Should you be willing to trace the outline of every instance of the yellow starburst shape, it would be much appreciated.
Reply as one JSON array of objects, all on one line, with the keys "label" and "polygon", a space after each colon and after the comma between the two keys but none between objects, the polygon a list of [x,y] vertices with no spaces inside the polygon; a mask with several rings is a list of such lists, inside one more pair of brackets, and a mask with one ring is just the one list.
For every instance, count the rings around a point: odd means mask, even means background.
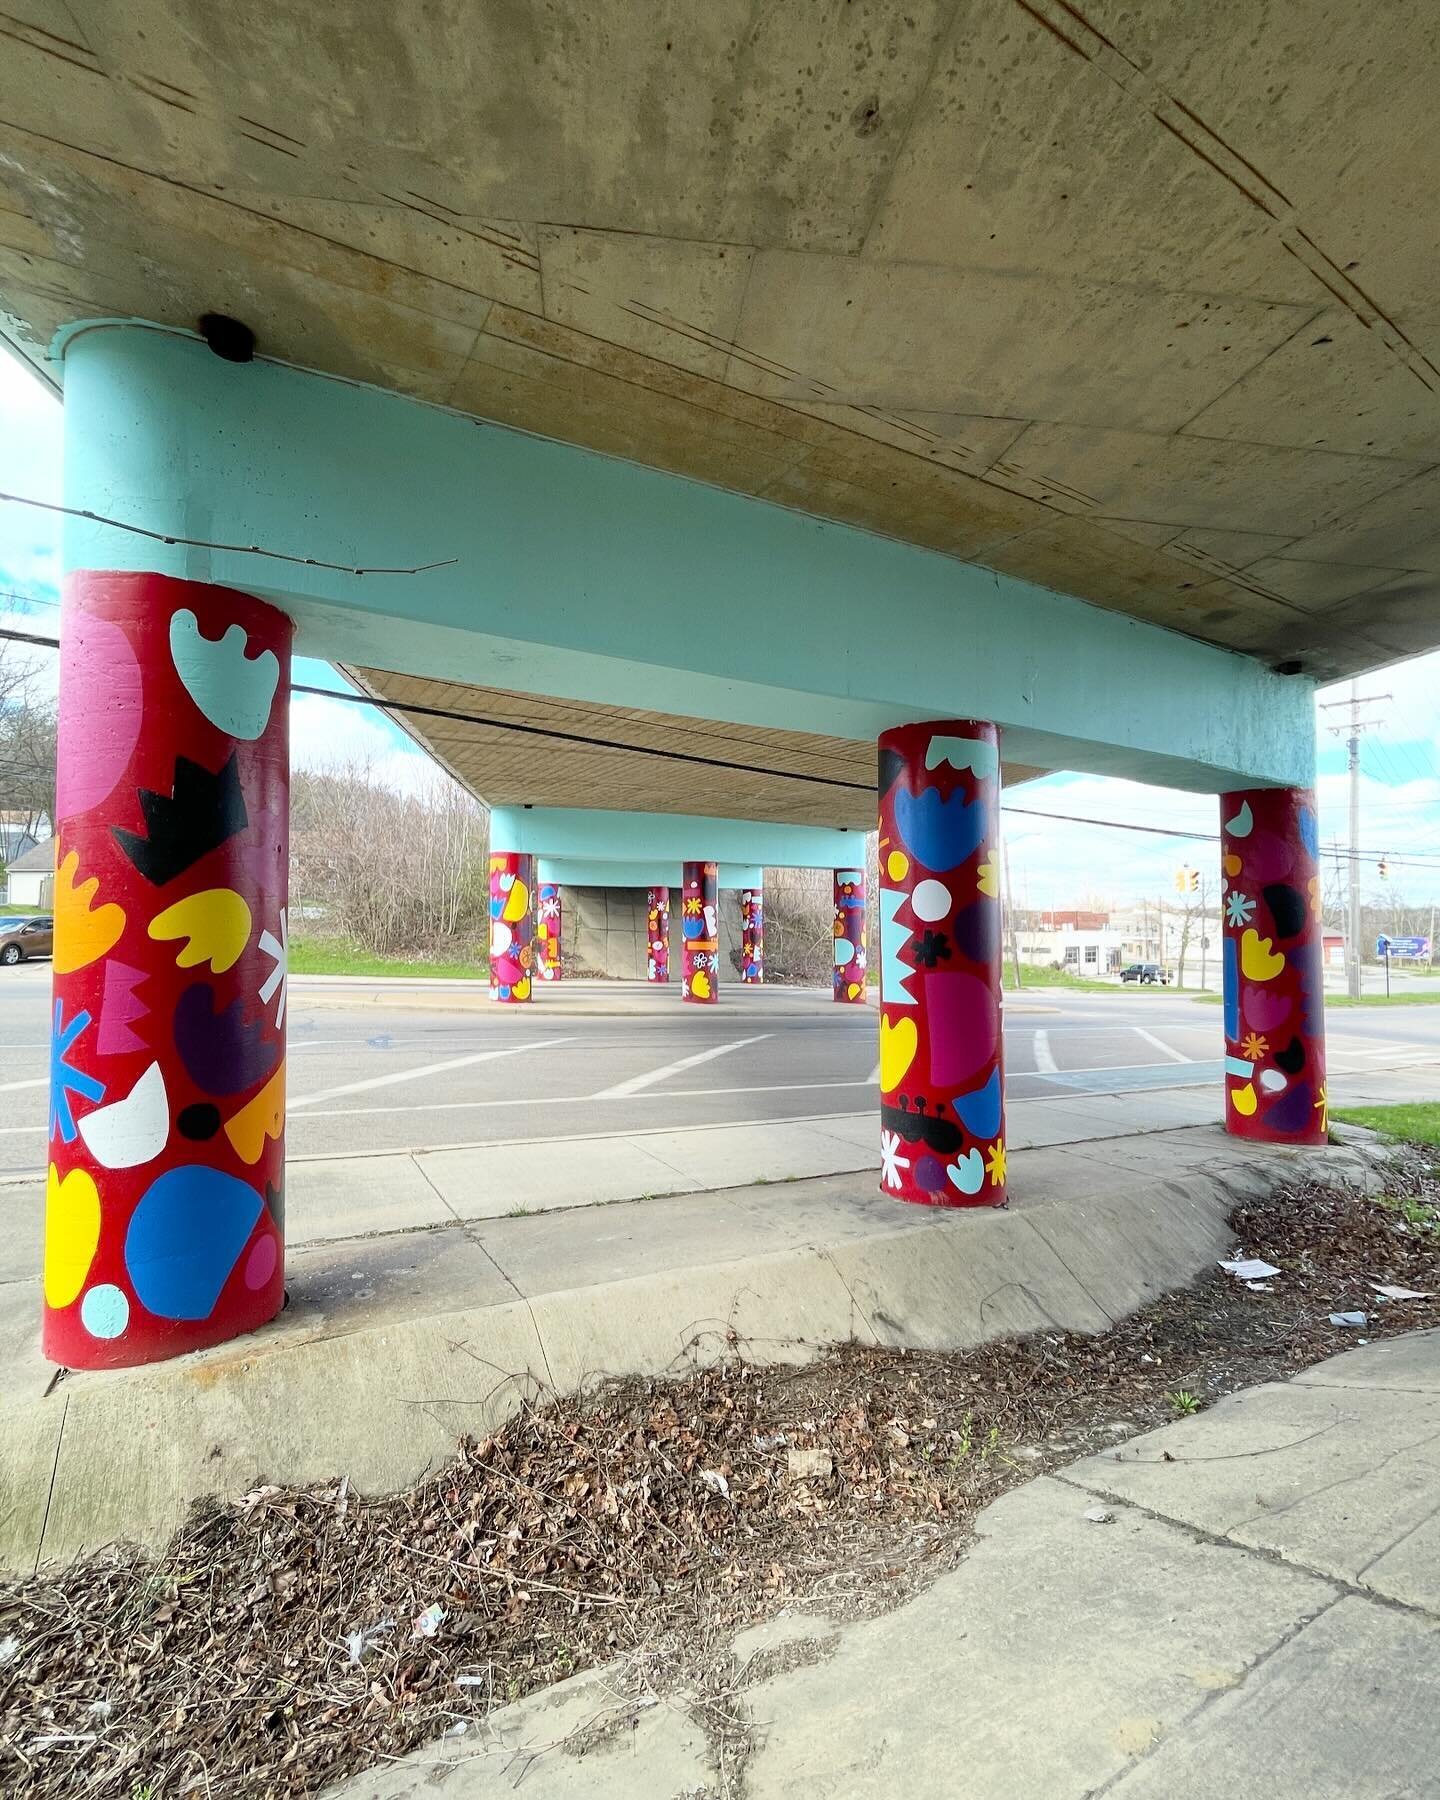
[{"label": "yellow starburst shape", "polygon": [[984,858],[977,867],[977,886],[980,893],[990,897],[998,896],[999,887],[998,872],[991,852],[987,851]]},{"label": "yellow starburst shape", "polygon": [[987,1169],[992,1187],[1000,1187],[1005,1184],[1007,1172],[1007,1156],[1003,1140],[996,1140],[987,1154]]}]

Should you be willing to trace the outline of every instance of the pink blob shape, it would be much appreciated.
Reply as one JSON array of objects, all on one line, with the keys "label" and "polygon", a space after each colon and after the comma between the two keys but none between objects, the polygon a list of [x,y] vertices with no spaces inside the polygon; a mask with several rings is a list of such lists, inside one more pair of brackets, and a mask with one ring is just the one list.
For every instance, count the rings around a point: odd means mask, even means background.
[{"label": "pink blob shape", "polygon": [[245,1286],[252,1290],[259,1290],[269,1282],[275,1270],[278,1259],[278,1246],[274,1234],[267,1231],[253,1246],[248,1256],[244,1271]]},{"label": "pink blob shape", "polygon": [[1295,841],[1256,829],[1248,839],[1232,840],[1230,848],[1242,858],[1242,873],[1237,885],[1249,884],[1249,892],[1262,885],[1289,880],[1294,870],[1297,846]]},{"label": "pink blob shape", "polygon": [[125,775],[138,740],[142,722],[143,698],[141,670],[129,639],[119,626],[73,605],[66,610],[60,660],[61,725],[57,773],[57,818],[60,822],[91,810],[108,798]]},{"label": "pink blob shape", "polygon": [[928,972],[922,977],[924,1018],[921,1035],[928,1035],[930,1082],[935,1088],[950,1089],[964,1085],[993,1062],[999,1042],[999,1017],[996,996],[986,982],[964,971]]},{"label": "pink blob shape", "polygon": [[1292,1009],[1292,1001],[1289,995],[1260,986],[1248,984],[1243,988],[1242,1007],[1244,1022],[1254,1031],[1264,1033],[1275,1029],[1287,1019]]}]

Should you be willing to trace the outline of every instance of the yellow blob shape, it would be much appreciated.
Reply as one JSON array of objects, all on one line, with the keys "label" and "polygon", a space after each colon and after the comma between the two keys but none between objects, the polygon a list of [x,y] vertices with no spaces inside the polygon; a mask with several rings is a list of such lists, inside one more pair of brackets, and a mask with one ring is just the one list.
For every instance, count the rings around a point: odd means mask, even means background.
[{"label": "yellow blob shape", "polygon": [[859,984],[852,982],[848,984],[847,991],[848,998],[853,1000],[860,994],[861,990]]},{"label": "yellow blob shape", "polygon": [[285,1122],[285,1065],[283,1061],[257,1094],[225,1123],[225,1133],[240,1159],[248,1165],[256,1164],[263,1154],[266,1141],[281,1138]]},{"label": "yellow blob shape", "polygon": [[513,923],[521,919],[527,911],[529,903],[529,892],[525,883],[517,877],[514,881],[506,897],[501,917],[506,922]]},{"label": "yellow blob shape", "polygon": [[977,867],[977,885],[980,893],[992,897],[998,896],[999,886],[998,875],[995,864],[987,858]]},{"label": "yellow blob shape", "polygon": [[698,969],[692,976],[690,982],[690,990],[692,997],[704,1000],[710,998],[711,988],[708,972]]},{"label": "yellow blob shape", "polygon": [[1241,874],[1242,864],[1241,858],[1237,855],[1232,853],[1224,856],[1223,861],[1223,869],[1226,876],[1233,878]]},{"label": "yellow blob shape", "polygon": [[1231,1090],[1229,1098],[1237,1113],[1247,1117],[1254,1115],[1257,1107],[1257,1097],[1253,1084],[1246,1083],[1242,1086]]},{"label": "yellow blob shape", "polygon": [[912,1064],[918,1048],[918,1035],[915,1021],[907,1017],[892,1025],[891,1021],[882,1015],[880,1023],[880,1084],[882,1095],[896,1090]]},{"label": "yellow blob shape", "polygon": [[526,975],[512,985],[511,992],[514,999],[523,1001],[529,998],[531,991],[531,978]]},{"label": "yellow blob shape", "polygon": [[1274,950],[1272,940],[1261,936],[1254,928],[1244,930],[1241,940],[1241,968],[1245,979],[1257,982],[1268,981],[1279,975],[1287,965],[1284,954]]},{"label": "yellow blob shape", "polygon": [[252,927],[252,912],[244,899],[231,888],[211,888],[193,894],[165,909],[150,922],[148,933],[153,940],[188,939],[175,958],[178,968],[189,968],[208,963],[216,973],[223,973],[232,967],[246,948]]},{"label": "yellow blob shape", "polygon": [[120,939],[126,924],[126,914],[118,904],[110,903],[91,908],[99,886],[98,876],[76,884],[79,862],[78,852],[71,851],[62,861],[56,873],[54,891],[54,939],[53,968],[56,973],[67,974],[83,968],[106,954]]},{"label": "yellow blob shape", "polygon": [[903,880],[909,869],[909,858],[902,852],[897,850],[889,854],[886,865],[888,874],[891,880],[898,881]]},{"label": "yellow blob shape", "polygon": [[71,1170],[62,1181],[52,1163],[47,1174],[45,1211],[44,1288],[46,1303],[54,1309],[70,1305],[82,1290],[99,1242],[101,1216],[98,1189],[89,1173],[81,1169]]}]

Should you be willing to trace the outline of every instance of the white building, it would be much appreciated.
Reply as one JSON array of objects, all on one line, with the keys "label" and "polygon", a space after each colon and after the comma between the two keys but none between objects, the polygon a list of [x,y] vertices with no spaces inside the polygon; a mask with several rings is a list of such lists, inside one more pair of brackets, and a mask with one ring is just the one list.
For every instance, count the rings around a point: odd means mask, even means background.
[{"label": "white building", "polygon": [[39,909],[52,905],[55,845],[52,838],[25,851],[7,865],[5,898],[11,904]]}]

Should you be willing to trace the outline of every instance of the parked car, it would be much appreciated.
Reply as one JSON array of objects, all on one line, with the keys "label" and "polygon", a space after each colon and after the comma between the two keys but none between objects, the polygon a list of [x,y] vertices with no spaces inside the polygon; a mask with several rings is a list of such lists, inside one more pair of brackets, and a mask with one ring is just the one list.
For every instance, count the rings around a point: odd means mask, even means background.
[{"label": "parked car", "polygon": [[33,957],[50,957],[53,949],[53,916],[38,916],[26,919],[0,920],[0,964],[10,966]]},{"label": "parked car", "polygon": [[1168,985],[1170,981],[1170,973],[1157,963],[1134,963],[1123,968],[1120,973],[1121,983],[1131,982],[1146,985]]}]

